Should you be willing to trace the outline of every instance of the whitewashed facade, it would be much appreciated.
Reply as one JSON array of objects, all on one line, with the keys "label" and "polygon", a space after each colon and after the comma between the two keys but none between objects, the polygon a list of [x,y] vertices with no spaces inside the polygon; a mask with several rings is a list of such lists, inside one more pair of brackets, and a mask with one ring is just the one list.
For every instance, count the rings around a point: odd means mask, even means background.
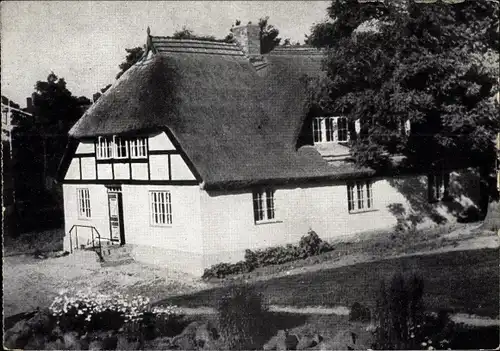
[{"label": "whitewashed facade", "polygon": [[[398,217],[407,222],[411,214],[419,214],[417,226],[436,225],[436,216],[444,223],[454,222],[459,210],[475,204],[479,199],[479,187],[474,169],[450,172],[448,190],[454,201],[453,207],[446,201],[429,202],[429,187],[428,176],[403,176],[396,178],[374,178],[358,180],[363,198],[363,208],[359,208],[356,182],[342,181],[296,186],[277,186],[264,188],[273,192],[273,214],[263,220],[255,220],[254,189],[227,191],[205,191],[166,132],[147,137],[147,157],[142,159],[98,160],[96,156],[96,144],[92,141],[80,142],[67,171],[63,187],[64,191],[66,234],[65,249],[69,251],[92,243],[92,232],[96,241],[98,233],[103,243],[113,239],[115,244],[127,244],[133,248],[132,253],[137,260],[162,265],[196,274],[214,263],[242,260],[245,249],[253,249],[298,242],[311,228],[325,239],[336,239],[368,231],[391,229],[398,223]],[[155,192],[170,195],[171,219],[162,224],[154,223],[152,197]],[[354,184],[355,193],[349,206],[349,184]],[[83,191],[88,192],[88,198],[81,199]],[[366,188],[367,180],[370,184],[370,194]]]}]

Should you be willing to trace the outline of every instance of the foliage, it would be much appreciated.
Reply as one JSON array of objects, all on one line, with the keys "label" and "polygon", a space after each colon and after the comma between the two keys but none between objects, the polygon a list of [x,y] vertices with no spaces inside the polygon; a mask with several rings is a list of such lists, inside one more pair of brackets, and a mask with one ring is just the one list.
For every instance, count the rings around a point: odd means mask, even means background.
[{"label": "foliage", "polygon": [[357,302],[355,302],[352,306],[350,311],[349,314],[349,320],[352,321],[356,321],[369,322],[371,319],[371,313],[369,309],[361,304]]},{"label": "foliage", "polygon": [[387,349],[413,349],[417,348],[419,340],[423,338],[422,331],[422,327],[424,315],[423,303],[422,299],[423,295],[424,283],[422,278],[418,275],[414,273],[407,276],[400,273],[393,276],[388,282],[382,280],[377,301],[377,311],[378,323],[376,333],[378,348]]},{"label": "foliage", "polygon": [[68,140],[67,133],[72,126],[81,116],[90,104],[90,100],[85,97],[76,97],[68,90],[66,80],[51,72],[46,80],[36,82],[33,98],[33,105],[32,116],[15,113],[12,117],[15,127],[12,138],[14,158],[14,171],[16,175],[16,195],[24,200],[34,199],[37,193],[43,192],[48,188],[46,182],[48,177],[55,178],[57,170]]},{"label": "foliage", "polygon": [[245,285],[233,286],[223,290],[217,300],[216,307],[220,332],[221,337],[228,349],[253,349],[262,342],[261,338],[266,327],[265,321],[267,309],[263,302],[262,296],[255,291],[253,287]]},{"label": "foliage", "polygon": [[100,89],[100,92],[97,92],[93,94],[93,101],[94,103],[109,89],[112,85],[113,84],[109,84],[104,87],[105,88]]},{"label": "foliage", "polygon": [[117,75],[116,78],[117,79],[119,78],[143,56],[144,52],[144,48],[142,47],[136,47],[134,48],[129,48],[131,49],[126,48],[125,50],[127,53],[126,57],[124,62],[123,62],[119,65],[120,71]]},{"label": "foliage", "polygon": [[81,334],[91,331],[106,330],[127,330],[130,336],[135,335],[143,339],[149,339],[155,336],[155,330],[175,329],[180,323],[181,314],[178,308],[174,306],[163,307],[151,307],[149,299],[141,296],[131,297],[117,293],[109,294],[96,293],[89,289],[73,293],[63,290],[54,300],[49,308],[51,314],[55,317],[60,328],[67,331],[76,331]]},{"label": "foliage", "polygon": [[[328,77],[322,83],[322,94],[311,93],[311,105],[329,113],[341,113],[353,121],[359,119],[361,123],[360,135],[351,145],[356,162],[380,169],[387,168],[391,155],[400,154],[405,155],[408,166],[423,168],[440,167],[452,161],[467,161],[491,170],[494,163],[494,135],[499,130],[498,105],[492,98],[499,77],[498,62],[498,1],[467,1],[452,5],[439,2],[425,3],[409,1],[361,3],[355,0],[332,1],[328,14],[333,21],[317,25],[308,39],[309,43],[329,49],[325,62]],[[407,133],[401,128],[407,119],[411,122],[411,133]]]},{"label": "foliage", "polygon": [[279,30],[272,25],[268,23],[269,19],[269,16],[264,17],[259,19],[260,36],[261,54],[266,54],[273,50],[277,46],[280,44],[281,38],[279,38]]},{"label": "foliage", "polygon": [[253,251],[249,249],[245,250],[245,256],[244,261],[240,261],[234,264],[226,263],[219,263],[205,270],[202,279],[219,278],[223,278],[230,275],[246,273],[250,272],[260,267],[281,264],[318,255],[322,253],[332,251],[333,247],[329,244],[325,242],[311,229],[307,235],[302,237],[298,246],[289,244],[282,246],[272,247]]},{"label": "foliage", "polygon": [[172,38],[177,39],[192,39],[210,41],[219,41],[221,40],[217,40],[214,36],[210,35],[198,35],[194,33],[195,32],[185,26],[180,30],[176,31],[173,35]]}]

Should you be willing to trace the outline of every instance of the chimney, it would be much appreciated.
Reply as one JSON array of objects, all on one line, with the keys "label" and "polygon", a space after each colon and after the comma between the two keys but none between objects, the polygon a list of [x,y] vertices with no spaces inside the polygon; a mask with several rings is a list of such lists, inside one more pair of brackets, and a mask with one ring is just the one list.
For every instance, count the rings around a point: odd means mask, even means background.
[{"label": "chimney", "polygon": [[243,52],[250,57],[261,56],[260,37],[260,29],[258,24],[252,24],[250,23],[246,25],[241,25],[232,27],[231,30],[235,39],[242,48]]},{"label": "chimney", "polygon": [[26,101],[27,105],[26,109],[28,112],[32,112],[33,110],[33,102],[32,97],[27,97]]}]

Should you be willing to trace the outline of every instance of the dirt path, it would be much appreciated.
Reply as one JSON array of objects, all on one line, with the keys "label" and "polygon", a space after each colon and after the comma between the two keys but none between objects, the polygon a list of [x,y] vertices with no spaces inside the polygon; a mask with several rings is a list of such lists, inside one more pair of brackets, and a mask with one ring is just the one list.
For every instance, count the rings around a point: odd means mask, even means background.
[{"label": "dirt path", "polygon": [[188,293],[207,288],[207,285],[197,278],[189,275],[135,262],[127,265],[112,267],[101,267],[94,252],[88,251],[78,251],[70,256],[40,260],[27,255],[4,257],[3,271],[4,315],[9,316],[20,313],[32,311],[37,307],[43,308],[48,307],[61,289],[73,289],[77,290],[89,288],[102,293],[108,293],[116,291],[126,294],[148,296],[152,301],[168,296]]},{"label": "dirt path", "polygon": [[[309,315],[327,315],[348,316],[350,312],[350,309],[344,306],[331,307],[319,306],[313,306],[301,308],[290,306],[285,306],[272,305],[268,308],[272,312]],[[483,327],[492,326],[500,326],[500,320],[479,316],[460,313],[450,315],[450,319],[456,323],[462,323],[471,326]],[[181,308],[182,312],[188,315],[208,315],[217,313],[213,308],[204,306],[206,307],[190,308]]]}]

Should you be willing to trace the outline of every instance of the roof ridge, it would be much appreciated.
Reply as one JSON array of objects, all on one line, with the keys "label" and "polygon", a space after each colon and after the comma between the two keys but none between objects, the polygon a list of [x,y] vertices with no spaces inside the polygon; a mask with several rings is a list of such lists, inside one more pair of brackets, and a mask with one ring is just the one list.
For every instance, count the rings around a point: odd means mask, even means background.
[{"label": "roof ridge", "polygon": [[228,46],[232,47],[237,46],[235,42],[231,43],[223,41],[220,39],[200,39],[182,38],[184,39],[173,38],[166,36],[151,36],[153,40],[154,39],[158,39],[166,41],[173,43],[177,42],[180,43],[185,43],[189,42],[194,43],[208,43],[220,45],[224,46]]}]

